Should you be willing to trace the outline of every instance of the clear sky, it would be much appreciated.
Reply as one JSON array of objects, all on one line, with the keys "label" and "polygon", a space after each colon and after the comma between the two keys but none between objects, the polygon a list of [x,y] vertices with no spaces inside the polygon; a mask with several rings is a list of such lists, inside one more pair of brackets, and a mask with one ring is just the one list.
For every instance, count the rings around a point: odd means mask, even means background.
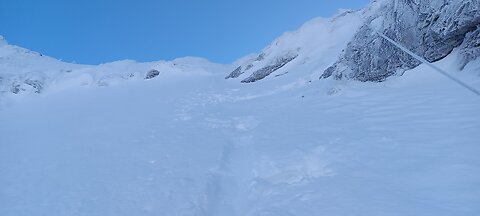
[{"label": "clear sky", "polygon": [[0,0],[0,33],[11,43],[69,62],[95,64],[125,59],[132,59],[140,61],[167,60],[185,56],[196,56],[205,57],[215,62],[229,63],[247,54],[259,51],[284,32],[294,30],[307,21],[317,16],[328,17],[334,15],[339,8],[359,9],[368,4],[369,0],[40,0]]}]

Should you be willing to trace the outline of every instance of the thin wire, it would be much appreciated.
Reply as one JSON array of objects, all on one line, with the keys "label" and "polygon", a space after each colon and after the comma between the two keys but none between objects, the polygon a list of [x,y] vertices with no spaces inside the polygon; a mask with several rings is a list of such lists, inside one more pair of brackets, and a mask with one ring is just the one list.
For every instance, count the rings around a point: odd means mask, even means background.
[{"label": "thin wire", "polygon": [[375,32],[380,35],[380,36],[400,49],[410,55],[416,59],[429,66],[441,74],[452,80],[458,84],[464,87],[479,96],[480,96],[480,91],[472,87],[458,79],[436,66],[419,56],[400,44],[391,39],[385,35],[377,31]]}]

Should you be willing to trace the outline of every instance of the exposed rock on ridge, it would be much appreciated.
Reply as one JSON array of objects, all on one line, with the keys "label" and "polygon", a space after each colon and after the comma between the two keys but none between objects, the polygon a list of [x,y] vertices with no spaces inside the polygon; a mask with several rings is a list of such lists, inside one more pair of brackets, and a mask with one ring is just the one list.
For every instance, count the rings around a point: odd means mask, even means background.
[{"label": "exposed rock on ridge", "polygon": [[363,81],[372,81],[376,82],[383,81],[388,77],[396,74],[401,75],[404,71],[418,66],[420,62],[411,57],[380,37],[375,31],[379,31],[423,57],[428,61],[433,62],[440,60],[450,54],[454,48],[461,46],[461,52],[463,59],[463,66],[480,55],[478,46],[479,42],[480,0],[385,0],[383,1],[375,1],[371,4],[381,4],[377,13],[367,19],[366,23],[360,29],[334,65],[325,70],[321,78],[327,78],[332,76],[336,79],[348,78]]},{"label": "exposed rock on ridge", "polygon": [[[264,62],[266,54],[264,53],[260,54],[259,56],[252,60],[248,61],[242,65],[239,66],[227,76],[226,75],[225,79],[236,78],[248,71],[248,72],[252,72],[251,75],[241,81],[243,83],[249,83],[258,81],[265,78],[272,73],[280,69],[290,62],[297,58],[299,54],[298,53],[299,49],[296,51],[288,51],[281,55],[275,57],[269,61],[269,63]],[[265,64],[259,68],[254,66],[259,66]]]},{"label": "exposed rock on ridge", "polygon": [[276,59],[273,63],[262,68],[254,72],[252,72],[254,73],[240,82],[244,83],[248,83],[257,81],[262,79],[269,75],[275,71],[281,68],[293,60],[297,57],[298,57],[298,54],[287,54],[289,55],[282,56]]}]

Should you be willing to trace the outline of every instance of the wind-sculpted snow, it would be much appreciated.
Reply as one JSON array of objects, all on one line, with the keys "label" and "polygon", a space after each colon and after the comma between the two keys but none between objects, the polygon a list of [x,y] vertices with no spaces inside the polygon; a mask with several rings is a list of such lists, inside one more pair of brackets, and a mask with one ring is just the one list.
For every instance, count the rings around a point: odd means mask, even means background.
[{"label": "wind-sculpted snow", "polygon": [[[249,216],[281,215],[298,216],[326,215],[333,216],[356,215],[374,215],[391,216],[402,215],[469,216],[480,214],[480,190],[477,186],[480,181],[479,137],[480,122],[478,97],[437,74],[423,65],[401,77],[393,78],[382,84],[331,80],[299,80],[291,75],[260,84],[245,85],[238,82],[226,82],[222,73],[211,75],[196,73],[185,76],[174,76],[165,70],[157,78],[145,81],[143,75],[138,80],[102,88],[68,89],[51,94],[33,95],[0,110],[0,215],[11,216],[47,215],[52,216],[146,216],[155,215],[222,216],[228,215]],[[479,88],[480,61],[476,59],[465,66],[460,78]],[[452,72],[460,72],[454,63],[459,53],[455,52],[436,65]],[[103,70],[117,67],[113,65],[102,65]]]},{"label": "wind-sculpted snow", "polygon": [[[325,71],[321,78],[327,78],[333,75],[336,79],[347,78],[363,81],[383,81],[388,77],[394,75],[401,75],[404,71],[417,66],[421,63],[378,36],[376,31],[380,31],[394,40],[404,45],[409,49],[431,62],[438,61],[451,53],[453,49],[460,46],[464,41],[468,44],[474,32],[480,22],[480,2],[476,0],[457,0],[449,1],[427,0],[416,1],[404,0],[385,0],[372,3],[370,7],[377,8],[375,12],[367,15],[367,21],[347,47],[336,63]],[[476,52],[465,46],[462,57],[465,64],[478,56]]]}]

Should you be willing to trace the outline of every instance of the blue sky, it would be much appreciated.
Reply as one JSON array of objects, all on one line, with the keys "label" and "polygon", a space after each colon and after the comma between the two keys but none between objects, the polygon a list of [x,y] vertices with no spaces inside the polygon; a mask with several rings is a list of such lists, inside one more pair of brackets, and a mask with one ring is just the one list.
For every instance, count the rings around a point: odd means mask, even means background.
[{"label": "blue sky", "polygon": [[318,16],[330,17],[340,8],[358,9],[368,4],[369,0],[222,0],[52,0],[0,0],[0,33],[12,44],[19,45],[68,62],[95,64],[125,59],[132,59],[140,61],[167,60],[185,56],[196,56],[205,57],[215,62],[229,63],[247,54],[259,51],[284,32],[294,30],[306,21]]}]

